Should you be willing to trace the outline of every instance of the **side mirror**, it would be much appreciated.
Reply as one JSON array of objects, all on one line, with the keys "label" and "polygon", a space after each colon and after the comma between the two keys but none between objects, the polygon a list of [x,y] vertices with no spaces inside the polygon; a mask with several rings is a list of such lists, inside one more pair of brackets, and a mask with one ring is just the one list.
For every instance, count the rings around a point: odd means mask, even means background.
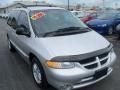
[{"label": "side mirror", "polygon": [[30,33],[26,31],[26,29],[22,27],[18,27],[17,29],[16,27],[16,34],[19,35],[24,35],[28,37],[30,37]]}]

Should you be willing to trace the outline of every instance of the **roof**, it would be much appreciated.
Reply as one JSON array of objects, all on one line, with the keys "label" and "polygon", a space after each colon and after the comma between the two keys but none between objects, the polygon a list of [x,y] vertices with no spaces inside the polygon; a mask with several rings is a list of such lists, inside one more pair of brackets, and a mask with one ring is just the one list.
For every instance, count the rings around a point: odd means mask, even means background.
[{"label": "roof", "polygon": [[34,5],[39,6],[50,6],[50,4],[42,2],[34,1],[17,1],[13,2],[13,3],[2,6],[0,8],[8,8],[16,5],[20,5],[24,7],[25,5],[25,7],[32,6],[36,6]]},{"label": "roof", "polygon": [[48,3],[36,1],[31,1],[27,0],[29,1],[14,1],[15,4],[20,3],[27,6],[32,5],[48,5]]},{"label": "roof", "polygon": [[44,7],[40,6],[38,7],[39,6],[33,7],[21,8],[16,8],[12,10],[22,10],[26,11],[39,10],[47,10],[50,9],[48,10],[53,9],[51,10],[56,9],[63,9],[65,8],[53,7]]},{"label": "roof", "polygon": [[28,9],[33,10],[40,10],[53,9],[62,9],[64,8],[56,7],[47,7],[38,6],[34,7],[27,7]]}]

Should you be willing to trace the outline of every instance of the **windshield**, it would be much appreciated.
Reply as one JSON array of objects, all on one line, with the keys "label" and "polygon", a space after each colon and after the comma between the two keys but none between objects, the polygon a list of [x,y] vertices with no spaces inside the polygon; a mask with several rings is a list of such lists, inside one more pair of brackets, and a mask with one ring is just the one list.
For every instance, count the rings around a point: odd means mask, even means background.
[{"label": "windshield", "polygon": [[98,19],[111,19],[115,18],[116,14],[114,13],[106,13],[104,14],[103,14],[99,16],[98,15]]},{"label": "windshield", "polygon": [[[70,31],[71,30],[72,30],[70,27],[74,28],[73,27],[88,28],[85,24],[84,24],[77,18],[69,12],[70,11],[59,9],[55,9],[57,10],[47,10],[35,11],[31,11],[30,13],[31,23],[36,35],[40,36],[46,33],[58,31],[57,30],[61,31],[60,30],[67,28],[66,30]],[[69,28],[71,29],[68,29]]]}]

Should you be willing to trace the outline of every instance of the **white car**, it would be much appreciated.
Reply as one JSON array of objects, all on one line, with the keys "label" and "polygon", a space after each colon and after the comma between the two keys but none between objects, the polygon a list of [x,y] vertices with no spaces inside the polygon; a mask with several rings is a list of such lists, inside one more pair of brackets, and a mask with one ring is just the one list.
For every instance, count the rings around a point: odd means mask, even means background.
[{"label": "white car", "polygon": [[73,13],[76,17],[81,18],[85,17],[87,15],[85,11],[71,11],[71,13]]}]

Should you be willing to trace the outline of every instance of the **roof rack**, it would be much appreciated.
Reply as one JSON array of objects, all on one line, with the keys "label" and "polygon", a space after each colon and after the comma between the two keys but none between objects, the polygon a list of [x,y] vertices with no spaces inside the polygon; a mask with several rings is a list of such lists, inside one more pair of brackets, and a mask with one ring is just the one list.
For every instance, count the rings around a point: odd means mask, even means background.
[{"label": "roof rack", "polygon": [[23,6],[21,7],[16,7],[19,8],[24,8],[33,7],[37,7],[35,6],[39,7],[37,6],[42,7],[57,7],[53,5],[26,5],[19,3]]}]

